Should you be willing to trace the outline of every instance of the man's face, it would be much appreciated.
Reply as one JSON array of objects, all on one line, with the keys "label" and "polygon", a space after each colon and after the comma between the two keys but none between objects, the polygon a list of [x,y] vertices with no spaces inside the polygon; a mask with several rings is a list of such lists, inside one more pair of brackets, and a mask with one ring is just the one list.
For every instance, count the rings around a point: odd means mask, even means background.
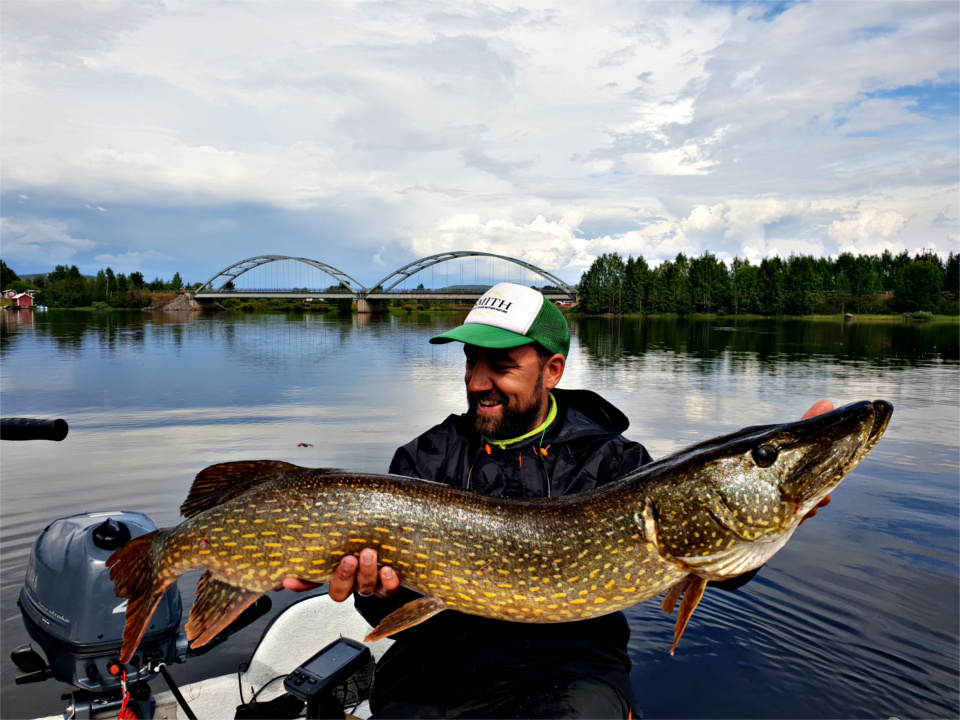
[{"label": "man's face", "polygon": [[507,349],[488,349],[465,344],[466,366],[465,379],[469,409],[468,413],[480,433],[491,439],[507,440],[527,433],[546,420],[548,389],[544,384],[544,372],[538,353],[531,344]]}]

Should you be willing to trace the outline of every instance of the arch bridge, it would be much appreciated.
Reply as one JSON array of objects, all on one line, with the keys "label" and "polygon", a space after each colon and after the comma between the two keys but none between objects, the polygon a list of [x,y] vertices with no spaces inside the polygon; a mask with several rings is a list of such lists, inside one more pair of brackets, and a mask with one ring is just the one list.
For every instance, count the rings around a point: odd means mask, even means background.
[{"label": "arch bridge", "polygon": [[[492,284],[448,286],[441,288],[425,288],[422,282],[413,290],[398,287],[420,273],[446,262],[468,258],[502,260],[506,264],[512,264],[547,281],[541,291],[549,299],[556,302],[575,303],[577,299],[577,289],[546,270],[521,260],[507,256],[475,251],[455,251],[428,256],[407,264],[389,274],[371,287],[367,287],[345,272],[328,264],[307,258],[279,255],[263,255],[236,262],[215,274],[195,292],[194,297],[202,303],[224,298],[274,298],[353,299],[361,311],[378,310],[382,305],[382,301],[391,299],[476,300]],[[237,288],[236,281],[247,273],[271,264],[291,261],[319,271],[332,281],[327,288],[289,287],[295,283],[285,277],[273,277],[259,284],[269,284],[274,287]]]}]

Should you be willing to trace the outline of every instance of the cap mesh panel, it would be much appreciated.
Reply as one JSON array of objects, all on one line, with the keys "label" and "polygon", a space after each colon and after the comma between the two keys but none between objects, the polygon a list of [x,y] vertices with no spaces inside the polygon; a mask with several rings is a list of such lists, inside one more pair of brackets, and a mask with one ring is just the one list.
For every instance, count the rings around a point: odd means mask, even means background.
[{"label": "cap mesh panel", "polygon": [[569,353],[570,338],[569,327],[562,313],[554,304],[544,297],[541,309],[526,335],[532,339],[538,342],[551,352],[562,354],[565,358]]}]

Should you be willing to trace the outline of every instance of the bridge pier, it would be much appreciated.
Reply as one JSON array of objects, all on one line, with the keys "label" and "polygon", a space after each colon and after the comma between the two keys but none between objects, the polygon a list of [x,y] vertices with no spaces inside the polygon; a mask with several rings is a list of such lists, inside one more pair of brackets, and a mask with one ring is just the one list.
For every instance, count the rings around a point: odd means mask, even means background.
[{"label": "bridge pier", "polygon": [[357,312],[361,314],[374,313],[384,313],[384,300],[370,300],[361,298],[356,301]]},{"label": "bridge pier", "polygon": [[184,294],[186,297],[192,309],[206,311],[223,311],[225,308],[213,299],[209,298],[195,298],[194,294],[186,291]]}]

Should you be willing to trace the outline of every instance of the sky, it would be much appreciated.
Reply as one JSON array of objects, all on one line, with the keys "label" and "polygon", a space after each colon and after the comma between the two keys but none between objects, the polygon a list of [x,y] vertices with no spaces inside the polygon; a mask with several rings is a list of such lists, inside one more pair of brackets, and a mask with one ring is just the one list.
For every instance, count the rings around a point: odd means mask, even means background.
[{"label": "sky", "polygon": [[57,264],[75,264],[87,275],[103,268],[200,283],[242,259],[273,253],[326,262],[368,285],[417,258],[446,251],[473,250],[517,257],[574,283],[601,253],[642,256],[653,266],[680,253],[759,261],[768,256],[862,254],[930,249],[942,255],[960,251],[960,98],[960,5],[955,2],[640,2],[427,2],[68,2],[3,0],[0,4],[0,257],[20,274],[50,271]]}]

